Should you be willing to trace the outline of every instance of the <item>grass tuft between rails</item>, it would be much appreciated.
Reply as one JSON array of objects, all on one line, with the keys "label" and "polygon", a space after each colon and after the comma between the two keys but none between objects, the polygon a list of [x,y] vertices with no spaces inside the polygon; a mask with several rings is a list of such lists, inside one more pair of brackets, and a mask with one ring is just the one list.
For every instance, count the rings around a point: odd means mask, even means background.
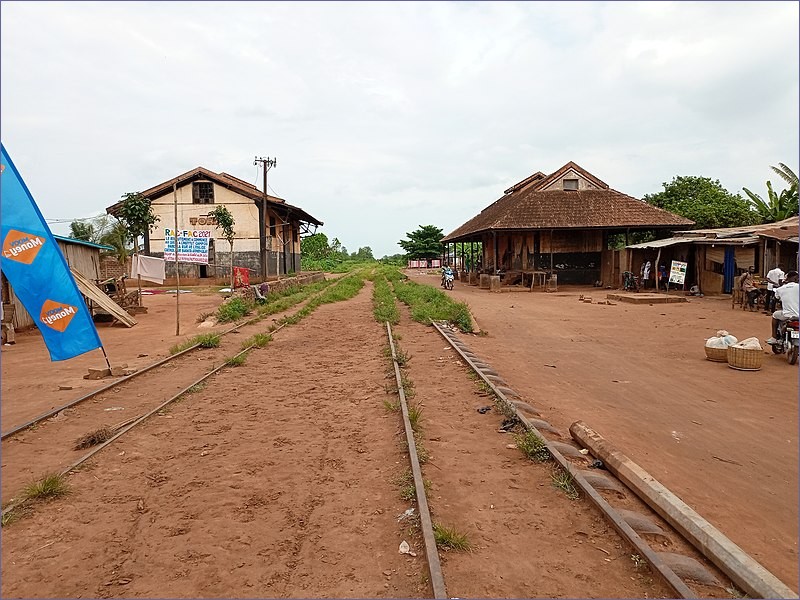
[{"label": "grass tuft between rails", "polygon": [[251,347],[260,348],[266,347],[272,340],[272,336],[266,333],[260,333],[254,335],[243,342],[242,343],[241,347],[243,350]]},{"label": "grass tuft between rails", "polygon": [[430,286],[418,284],[410,281],[404,281],[396,280],[394,284],[394,289],[398,298],[410,308],[411,315],[414,320],[427,325],[432,321],[446,321],[458,327],[462,332],[469,333],[473,331],[472,319],[467,305],[462,302],[456,302],[448,295],[437,289]]},{"label": "grass tuft between rails", "polygon": [[447,550],[466,551],[471,550],[471,544],[466,535],[457,531],[455,527],[448,527],[441,524],[433,523],[433,531],[437,547]]},{"label": "grass tuft between rails", "polygon": [[374,307],[373,312],[376,321],[383,323],[387,321],[392,325],[398,324],[400,318],[400,314],[396,303],[394,294],[387,280],[383,275],[380,274],[374,278],[373,295],[373,303]]},{"label": "grass tuft between rails", "polygon": [[220,345],[221,337],[219,334],[208,333],[195,336],[179,344],[172,346],[169,351],[171,355],[173,355],[192,347],[198,345],[203,348],[215,348]]},{"label": "grass tuft between rails", "polygon": [[71,491],[65,477],[57,473],[51,473],[43,476],[39,479],[28,484],[23,491],[23,497],[25,501],[46,500],[67,495]]},{"label": "grass tuft between rails", "polygon": [[225,364],[231,367],[235,367],[242,366],[247,361],[248,352],[243,352],[227,359]]}]

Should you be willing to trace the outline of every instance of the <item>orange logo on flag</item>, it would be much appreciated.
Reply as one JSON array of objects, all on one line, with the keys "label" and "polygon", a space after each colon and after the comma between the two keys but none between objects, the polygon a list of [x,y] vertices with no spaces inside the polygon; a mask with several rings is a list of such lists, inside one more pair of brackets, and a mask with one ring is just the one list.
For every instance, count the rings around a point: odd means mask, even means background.
[{"label": "orange logo on flag", "polygon": [[70,322],[77,312],[78,308],[68,304],[60,303],[50,300],[46,300],[41,310],[40,319],[42,323],[55,330],[62,332],[66,329]]},{"label": "orange logo on flag", "polygon": [[5,258],[26,264],[31,264],[46,241],[43,237],[11,229],[8,233],[3,243],[3,255]]}]

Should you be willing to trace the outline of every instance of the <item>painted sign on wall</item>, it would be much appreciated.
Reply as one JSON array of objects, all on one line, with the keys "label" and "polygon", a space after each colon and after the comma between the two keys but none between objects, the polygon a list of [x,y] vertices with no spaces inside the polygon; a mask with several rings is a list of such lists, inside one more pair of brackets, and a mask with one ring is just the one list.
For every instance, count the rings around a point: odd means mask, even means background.
[{"label": "painted sign on wall", "polygon": [[[177,232],[178,248],[178,262],[194,263],[199,264],[208,264],[209,241],[212,232],[209,230],[181,230]],[[165,238],[164,259],[167,261],[175,261],[175,230],[170,228],[165,228]]]}]

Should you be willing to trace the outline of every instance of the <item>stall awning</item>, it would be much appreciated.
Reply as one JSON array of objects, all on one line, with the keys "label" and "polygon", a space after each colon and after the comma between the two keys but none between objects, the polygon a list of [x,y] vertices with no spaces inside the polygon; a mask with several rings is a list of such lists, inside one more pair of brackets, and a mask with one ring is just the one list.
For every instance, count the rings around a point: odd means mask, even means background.
[{"label": "stall awning", "polygon": [[626,246],[626,249],[642,249],[659,248],[686,243],[694,243],[699,238],[679,237],[675,237],[673,238],[669,238],[647,242]]}]

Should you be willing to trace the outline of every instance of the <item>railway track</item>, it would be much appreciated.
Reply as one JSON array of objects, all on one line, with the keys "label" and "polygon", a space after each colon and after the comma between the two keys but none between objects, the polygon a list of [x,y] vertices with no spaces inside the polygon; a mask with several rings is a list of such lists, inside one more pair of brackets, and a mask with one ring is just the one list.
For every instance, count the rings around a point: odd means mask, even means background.
[{"label": "railway track", "polygon": [[[21,487],[42,474],[51,473],[65,474],[80,465],[97,452],[164,408],[184,396],[224,367],[230,358],[248,353],[252,346],[239,351],[235,334],[265,333],[255,326],[267,317],[279,317],[281,313],[256,315],[218,333],[223,342],[216,348],[203,348],[199,342],[184,350],[155,362],[132,374],[111,382],[9,429],[2,434],[3,454],[3,467],[2,490],[5,515],[19,505],[19,500],[12,497]],[[74,459],[74,443],[79,437],[105,426],[113,415],[137,415],[114,433],[114,437],[77,460]],[[284,311],[311,302],[325,292],[326,287]],[[274,334],[284,327],[272,325],[267,333]],[[16,464],[18,468],[6,470],[6,464]]]},{"label": "railway track", "polygon": [[[597,508],[640,558],[646,560],[656,575],[681,598],[718,597],[722,594],[740,594],[735,585],[752,597],[779,598],[798,598],[796,594],[749,556],[645,473],[641,472],[642,486],[634,486],[639,495],[608,470],[599,456],[593,456],[591,448],[582,448],[578,441],[590,444],[593,438],[599,442],[592,445],[593,449],[602,448],[604,440],[581,422],[573,424],[570,439],[544,419],[537,409],[524,401],[488,362],[473,353],[457,332],[446,324],[433,322],[434,327],[491,390],[502,410],[526,430],[543,440],[551,457],[571,478],[574,483]],[[641,501],[650,499],[641,489],[649,485],[655,489],[656,502]],[[659,501],[659,497],[672,497],[670,505]],[[603,458],[613,458],[616,452],[610,451],[603,454]],[[683,511],[683,515],[674,519],[673,514]],[[634,472],[638,469],[633,465],[628,471]],[[733,584],[725,584],[727,577]]]},{"label": "railway track", "polygon": [[[753,577],[739,578],[709,562],[720,564],[711,557],[703,558],[680,533],[659,517],[655,510],[643,502],[620,480],[604,469],[589,470],[598,460],[545,420],[508,385],[491,365],[471,351],[455,331],[440,323],[432,323],[437,330],[492,391],[498,402],[526,429],[543,439],[553,460],[570,475],[586,497],[595,505],[630,546],[675,593],[677,598],[720,597],[721,592],[736,593],[732,585],[726,585],[727,576],[751,596],[768,597],[797,597],[794,593],[764,571],[758,573],[760,581],[751,586]],[[403,418],[430,581],[434,598],[448,598],[432,526],[432,522],[402,383],[400,369],[390,324],[386,323],[387,332]],[[59,463],[59,473],[68,473],[145,421],[227,366],[223,361],[209,369],[205,368],[199,377],[184,378],[173,385],[177,390],[155,406],[151,404],[146,410],[130,396],[132,404],[124,408],[143,413],[121,427],[112,437],[75,460]],[[129,376],[75,400],[26,425],[3,435],[12,441],[20,434],[60,413],[87,401],[110,393],[135,377]],[[193,347],[181,353],[155,363],[138,373],[159,373],[158,367],[190,371],[187,365],[197,347]],[[261,318],[253,318],[227,330],[222,335],[233,334]],[[213,356],[204,358],[214,362],[226,353],[223,348]],[[61,433],[61,438],[75,440],[74,433]],[[236,356],[246,354],[255,346],[251,345],[242,349]],[[15,508],[16,502],[3,509],[3,515]],[[86,431],[86,422],[79,427]],[[95,416],[104,414],[94,410]]]}]

